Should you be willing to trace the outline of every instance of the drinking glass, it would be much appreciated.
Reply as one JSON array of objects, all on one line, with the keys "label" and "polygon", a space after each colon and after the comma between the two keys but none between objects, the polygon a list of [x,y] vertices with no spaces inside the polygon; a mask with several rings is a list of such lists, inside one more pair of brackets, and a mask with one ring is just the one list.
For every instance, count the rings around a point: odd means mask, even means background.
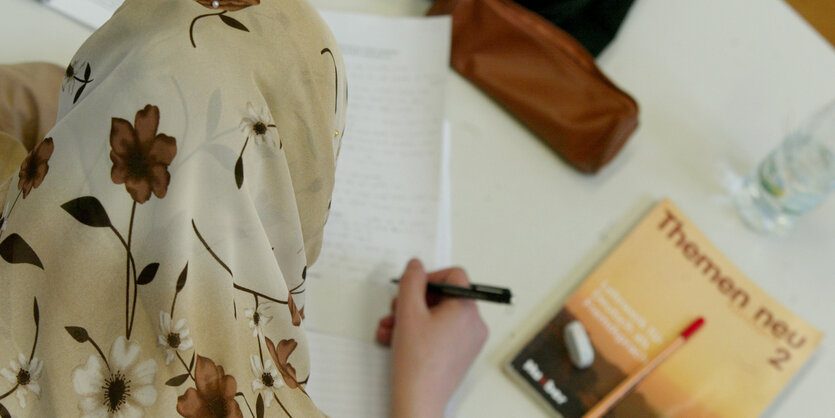
[{"label": "drinking glass", "polygon": [[744,181],[742,187],[734,197],[740,214],[747,224],[758,231],[780,234],[786,233],[800,216],[816,208],[835,187],[835,99],[817,112],[805,123],[787,135],[780,145],[770,153]]}]

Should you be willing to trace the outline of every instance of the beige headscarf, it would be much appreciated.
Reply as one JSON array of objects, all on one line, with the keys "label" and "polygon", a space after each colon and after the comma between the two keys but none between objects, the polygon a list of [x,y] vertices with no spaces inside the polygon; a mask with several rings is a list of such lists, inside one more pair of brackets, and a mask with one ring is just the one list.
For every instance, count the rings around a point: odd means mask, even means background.
[{"label": "beige headscarf", "polygon": [[11,181],[0,239],[0,416],[9,411],[15,417],[76,416],[95,417],[314,416],[321,415],[304,390],[310,371],[303,321],[306,268],[317,258],[333,185],[334,164],[344,121],[345,79],[336,43],[315,11],[302,0],[129,0],[82,46],[67,69],[59,102],[57,124],[30,152]]}]

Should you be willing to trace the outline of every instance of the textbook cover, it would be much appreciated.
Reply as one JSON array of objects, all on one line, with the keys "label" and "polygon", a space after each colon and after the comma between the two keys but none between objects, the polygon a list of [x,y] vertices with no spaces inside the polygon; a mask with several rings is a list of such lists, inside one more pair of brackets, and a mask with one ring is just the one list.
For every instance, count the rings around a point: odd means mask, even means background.
[{"label": "textbook cover", "polygon": [[[822,338],[822,333],[785,308],[753,283],[711,244],[699,230],[667,199],[655,206],[593,271],[570,297],[560,311],[523,344],[504,368],[508,375],[555,413],[567,417],[580,417],[630,374],[651,359],[697,317],[705,318],[704,326],[676,352],[655,369],[628,395],[617,404],[606,417],[670,416],[675,417],[755,417],[760,415],[810,356]],[[572,320],[579,320],[586,329],[595,351],[594,364],[581,371],[570,362],[563,339],[563,327]]]}]

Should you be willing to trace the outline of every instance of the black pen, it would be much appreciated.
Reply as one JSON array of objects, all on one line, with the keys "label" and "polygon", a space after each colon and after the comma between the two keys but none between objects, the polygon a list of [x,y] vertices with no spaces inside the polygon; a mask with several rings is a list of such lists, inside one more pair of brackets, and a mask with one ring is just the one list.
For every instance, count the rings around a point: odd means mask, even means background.
[{"label": "black pen", "polygon": [[[474,299],[507,304],[511,304],[513,299],[510,289],[471,283],[470,287],[463,287],[437,282],[427,282],[427,292],[431,294],[435,294],[452,297],[457,297]],[[400,279],[392,279],[392,283],[398,284]]]}]

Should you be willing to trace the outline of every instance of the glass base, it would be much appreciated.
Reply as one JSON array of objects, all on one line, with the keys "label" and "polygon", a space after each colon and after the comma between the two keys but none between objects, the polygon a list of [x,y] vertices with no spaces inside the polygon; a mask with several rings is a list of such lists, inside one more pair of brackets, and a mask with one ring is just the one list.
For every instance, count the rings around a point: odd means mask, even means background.
[{"label": "glass base", "polygon": [[740,215],[747,225],[756,231],[764,233],[769,233],[779,235],[785,235],[792,227],[795,221],[795,217],[784,213],[775,199],[767,191],[763,189],[758,181],[753,176],[745,179],[742,186],[735,196],[735,202]]}]

